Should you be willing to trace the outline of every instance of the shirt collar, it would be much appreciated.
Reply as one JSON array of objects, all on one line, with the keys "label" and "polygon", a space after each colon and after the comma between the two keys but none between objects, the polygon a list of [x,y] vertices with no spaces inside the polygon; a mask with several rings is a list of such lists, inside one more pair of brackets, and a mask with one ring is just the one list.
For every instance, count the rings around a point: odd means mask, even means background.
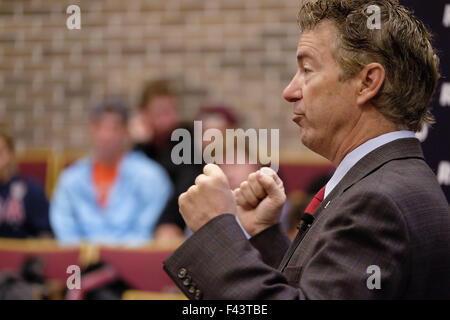
[{"label": "shirt collar", "polygon": [[381,146],[398,139],[409,138],[414,138],[415,136],[414,132],[406,130],[402,130],[381,135],[375,138],[369,140],[362,144],[352,151],[346,155],[337,168],[335,172],[332,177],[326,185],[324,198],[326,198],[342,179],[351,168],[360,160],[369,153]]}]

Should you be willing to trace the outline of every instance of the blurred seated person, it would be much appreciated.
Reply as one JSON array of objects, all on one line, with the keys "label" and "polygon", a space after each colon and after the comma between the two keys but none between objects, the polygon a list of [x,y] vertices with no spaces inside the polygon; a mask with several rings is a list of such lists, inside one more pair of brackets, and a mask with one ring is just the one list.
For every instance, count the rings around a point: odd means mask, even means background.
[{"label": "blurred seated person", "polygon": [[[261,168],[259,162],[253,163],[249,160],[251,158],[249,153],[248,142],[246,142],[246,146],[239,146],[235,138],[234,147],[234,163],[226,163],[226,150],[223,151],[223,157],[224,155],[223,164],[218,164],[218,165],[226,175],[228,179],[231,190],[238,188],[242,182],[247,181],[248,177],[251,173],[255,172]],[[241,158],[245,160],[243,163],[237,161]],[[226,144],[226,139],[224,139],[224,147]]]},{"label": "blurred seated person", "polygon": [[300,223],[303,215],[309,203],[310,203],[314,196],[331,178],[332,174],[325,174],[327,175],[320,176],[314,179],[309,185],[305,192],[298,190],[292,191],[288,196],[288,206],[286,209],[286,214],[283,213],[281,219],[283,224],[285,225],[288,237],[293,241],[298,232],[298,228],[297,227]]},{"label": "blurred seated person", "polygon": [[247,162],[242,164],[234,163],[236,164],[220,164],[219,166],[227,177],[231,188],[233,190],[239,187],[241,183],[247,180],[249,175],[254,172],[260,169],[260,166],[257,164],[251,164]]},{"label": "blurred seated person", "polygon": [[[226,158],[228,150],[226,150],[227,143],[226,138],[226,129],[237,129],[238,125],[238,121],[233,108],[229,105],[218,103],[213,103],[201,107],[196,119],[201,120],[202,124],[203,133],[209,129],[217,129],[222,132],[223,140],[223,163],[218,165],[223,171],[227,177],[231,188],[233,190],[239,187],[242,182],[247,181],[249,174],[255,172],[261,168],[258,157],[258,150],[255,150],[256,154],[250,154],[251,150],[248,139],[245,139],[245,145],[239,145],[238,140],[236,136],[233,143],[234,149],[234,163],[226,163]],[[202,140],[202,149],[212,142],[210,141]],[[244,163],[238,163],[239,159],[245,159]],[[257,160],[252,162],[251,159]]]},{"label": "blurred seated person", "polygon": [[312,199],[313,195],[303,191],[299,190],[293,190],[287,197],[287,202],[288,204],[287,209],[282,217],[282,221],[287,232],[287,234],[290,240],[293,241],[298,232],[298,228],[297,228],[301,221],[304,212],[307,206]]},{"label": "blurred seated person", "polygon": [[15,170],[14,152],[15,150],[13,137],[9,135],[6,130],[0,129],[0,238],[50,237],[51,231],[48,214],[48,203],[44,191],[40,185],[32,180],[17,174]]},{"label": "blurred seated person", "polygon": [[[210,129],[216,129],[222,132],[223,140],[224,138],[223,144],[225,148],[226,145],[226,129],[233,129],[237,128],[238,124],[237,118],[235,114],[234,109],[230,106],[225,104],[217,103],[205,104],[207,105],[202,106],[196,116],[195,120],[198,120],[202,122],[202,135],[206,131]],[[212,142],[202,139],[202,143],[201,148],[202,150]],[[239,146],[235,143],[235,148],[236,150]],[[248,149],[248,144],[247,142],[245,148]],[[245,152],[245,150],[241,150],[239,151]],[[245,153],[248,155],[248,152]],[[225,151],[223,154],[225,155]]]},{"label": "blurred seated person", "polygon": [[140,152],[132,151],[127,151],[128,133],[127,123],[129,114],[128,107],[123,101],[117,98],[107,98],[94,108],[91,115],[90,130],[93,150],[90,156],[82,159],[63,171],[59,179],[50,207],[50,220],[57,239],[64,243],[75,244],[81,241],[117,245],[139,245],[153,238],[153,230],[172,192],[171,182],[163,168]]},{"label": "blurred seated person", "polygon": [[133,149],[141,151],[146,154],[149,158],[159,163],[167,172],[174,186],[174,192],[159,220],[155,232],[155,239],[178,239],[184,237],[185,223],[179,212],[178,205],[178,196],[193,184],[197,175],[201,174],[203,165],[194,163],[194,152],[199,152],[194,146],[193,138],[191,141],[191,152],[192,158],[191,164],[174,164],[171,158],[172,150],[180,141],[171,141],[171,136],[173,131],[178,128],[183,128],[189,131],[193,137],[193,132],[192,125],[181,122],[179,113],[177,109],[178,106],[177,95],[168,81],[162,80],[155,80],[147,84],[143,91],[139,106],[139,118],[132,122],[134,135],[136,144]]}]

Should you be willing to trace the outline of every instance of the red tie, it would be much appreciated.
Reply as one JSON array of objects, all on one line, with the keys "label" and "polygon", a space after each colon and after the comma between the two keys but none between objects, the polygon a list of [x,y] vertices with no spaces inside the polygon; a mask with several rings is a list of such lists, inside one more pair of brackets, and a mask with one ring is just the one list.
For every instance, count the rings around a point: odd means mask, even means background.
[{"label": "red tie", "polygon": [[309,204],[305,210],[305,213],[308,213],[312,215],[319,205],[320,205],[324,198],[325,190],[325,185],[314,197]]}]

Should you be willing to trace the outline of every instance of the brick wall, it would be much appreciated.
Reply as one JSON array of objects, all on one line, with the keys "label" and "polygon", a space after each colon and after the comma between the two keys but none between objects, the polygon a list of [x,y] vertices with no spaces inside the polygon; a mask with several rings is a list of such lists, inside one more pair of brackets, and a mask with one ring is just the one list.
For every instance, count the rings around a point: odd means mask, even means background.
[{"label": "brick wall", "polygon": [[[295,52],[299,34],[296,19],[298,0],[107,0],[71,1],[49,0],[0,0],[0,119],[10,124],[17,139],[18,149],[35,148],[51,148],[57,150],[86,149],[88,141],[85,128],[90,107],[105,94],[124,94],[132,105],[136,104],[143,84],[146,80],[162,76],[175,79],[181,92],[183,112],[188,119],[204,101],[225,101],[239,109],[242,127],[267,128],[279,128],[281,148],[297,146],[301,148],[298,138],[298,128],[290,121],[292,109],[281,97],[282,90],[296,71]],[[81,7],[81,30],[67,30],[66,25],[66,7],[75,3]]]}]

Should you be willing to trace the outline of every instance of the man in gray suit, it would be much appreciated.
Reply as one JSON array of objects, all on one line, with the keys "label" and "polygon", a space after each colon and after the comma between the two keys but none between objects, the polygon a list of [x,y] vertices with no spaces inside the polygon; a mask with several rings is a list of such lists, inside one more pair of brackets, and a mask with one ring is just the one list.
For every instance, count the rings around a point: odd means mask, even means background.
[{"label": "man in gray suit", "polygon": [[[450,299],[450,209],[432,171],[425,163],[419,142],[413,133],[432,121],[428,106],[438,80],[438,60],[432,47],[430,35],[422,23],[394,0],[304,0],[301,4],[299,19],[301,35],[297,51],[298,71],[284,92],[285,99],[293,103],[293,119],[301,128],[301,139],[304,145],[330,160],[337,168],[333,176],[310,205],[298,234],[292,244],[281,230],[279,222],[281,210],[286,198],[282,182],[274,172],[264,168],[252,174],[237,190],[231,191],[226,176],[213,164],[207,165],[192,187],[179,198],[180,211],[194,234],[164,262],[164,269],[190,299]],[[379,12],[379,27],[371,18],[370,12]]]}]

